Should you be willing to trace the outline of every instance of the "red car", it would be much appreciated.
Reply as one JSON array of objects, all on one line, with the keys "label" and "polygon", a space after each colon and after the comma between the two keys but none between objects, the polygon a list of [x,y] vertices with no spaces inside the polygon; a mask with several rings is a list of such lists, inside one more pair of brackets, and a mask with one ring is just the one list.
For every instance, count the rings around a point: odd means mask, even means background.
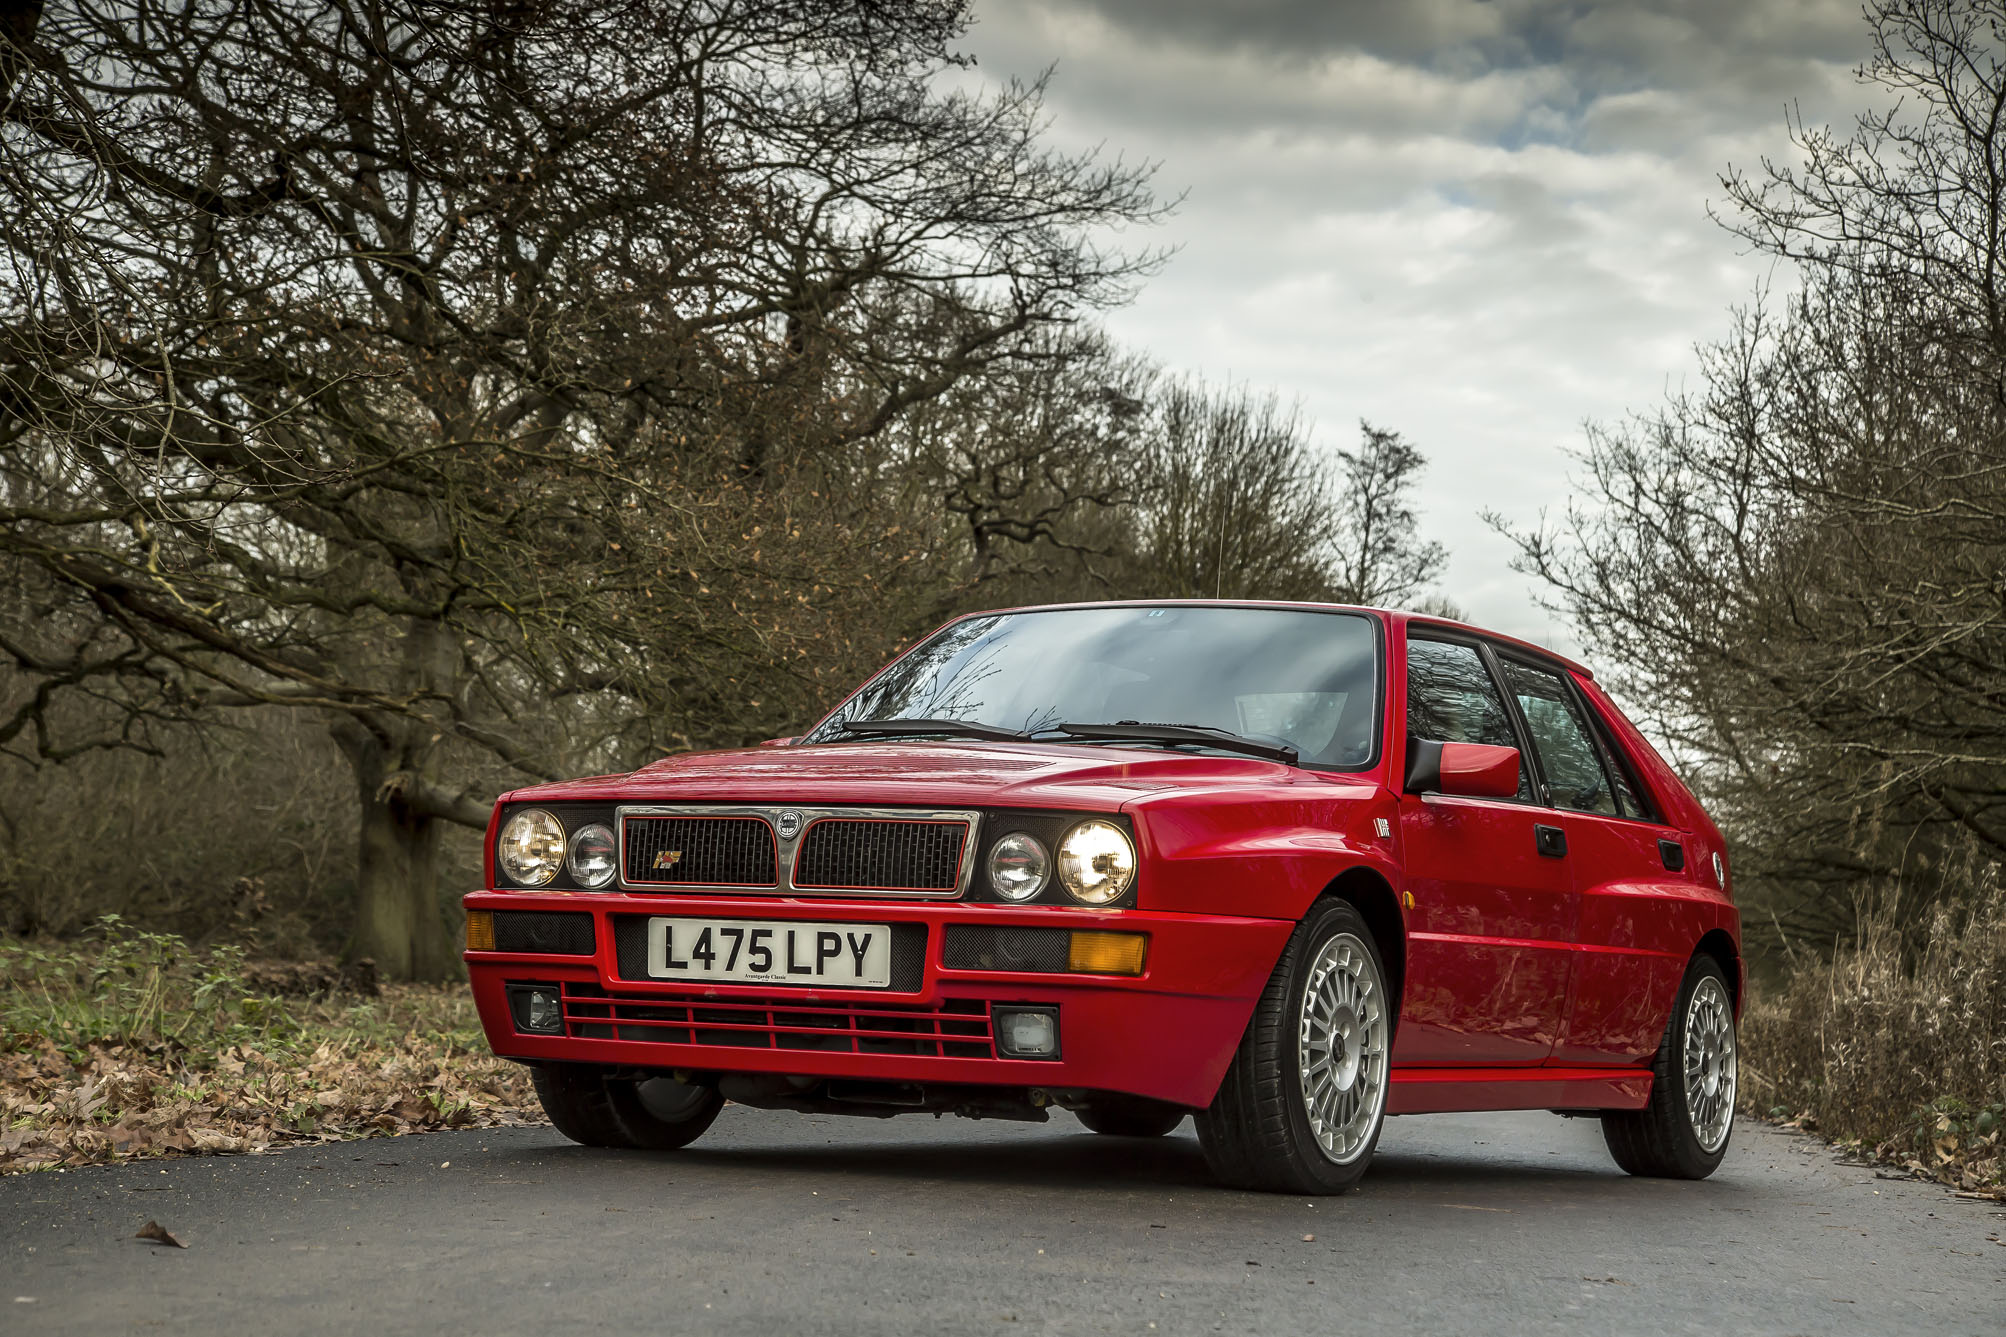
[{"label": "red car", "polygon": [[527,1063],[555,1127],[590,1146],[676,1148],[702,1134],[725,1103],[878,1116],[917,1110],[1040,1121],[1056,1104],[1101,1134],[1161,1136],[1192,1113],[1207,1162],[1230,1185],[1303,1193],[1337,1192],[1361,1177],[1387,1114],[1537,1108],[1599,1116],[1616,1162],[1634,1174],[1703,1178],[1721,1161],[1732,1129],[1742,965],[1721,837],[1688,791],[1582,667],[1530,644],[1422,615],[1317,605],[1159,601],[1031,608],[957,618],[880,672],[805,735],[755,748],[671,757],[635,772],[517,790],[498,801],[488,837],[487,887],[466,897],[469,974],[495,1052]]}]

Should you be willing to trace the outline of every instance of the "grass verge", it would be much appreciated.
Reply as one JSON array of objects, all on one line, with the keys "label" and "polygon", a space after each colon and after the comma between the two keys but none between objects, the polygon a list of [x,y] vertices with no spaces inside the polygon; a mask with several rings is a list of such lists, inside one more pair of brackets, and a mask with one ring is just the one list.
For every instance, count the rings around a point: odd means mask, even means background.
[{"label": "grass verge", "polygon": [[1996,886],[1962,909],[1942,908],[1922,932],[1903,935],[1888,915],[1865,915],[1856,943],[1827,960],[1801,962],[1774,988],[1757,992],[1741,1023],[1744,1111],[1812,1131],[1856,1154],[1981,1195],[2006,1200],[2006,893]]},{"label": "grass verge", "polygon": [[506,1126],[542,1121],[525,1071],[489,1054],[465,986],[387,985],[366,996],[342,992],[333,973],[248,962],[237,948],[196,951],[175,936],[137,932],[110,916],[87,939],[59,944],[0,940],[0,1172],[100,1163],[142,1156],[228,1152],[446,1128]]}]

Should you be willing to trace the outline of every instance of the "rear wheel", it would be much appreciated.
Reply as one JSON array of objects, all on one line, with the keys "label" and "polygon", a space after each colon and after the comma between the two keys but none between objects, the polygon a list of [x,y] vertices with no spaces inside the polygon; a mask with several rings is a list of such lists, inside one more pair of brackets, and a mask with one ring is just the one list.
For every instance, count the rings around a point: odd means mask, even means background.
[{"label": "rear wheel", "polygon": [[687,1145],[708,1130],[722,1108],[725,1100],[715,1087],[680,1082],[667,1076],[636,1081],[607,1081],[607,1088],[612,1110],[634,1146],[654,1150],[675,1150]]},{"label": "rear wheel", "polygon": [[541,1104],[557,1130],[572,1141],[595,1147],[666,1150],[681,1148],[700,1136],[715,1119],[724,1102],[715,1088],[682,1083],[670,1078],[628,1079],[610,1078],[588,1065],[544,1065],[532,1069],[532,1080]]},{"label": "rear wheel", "polygon": [[1094,1133],[1112,1136],[1147,1138],[1164,1136],[1172,1132],[1182,1123],[1187,1111],[1182,1107],[1142,1098],[1112,1096],[1099,1098],[1075,1113],[1081,1123]]},{"label": "rear wheel", "polygon": [[1392,1005],[1375,940],[1358,911],[1345,901],[1327,900],[1312,908],[1287,944],[1212,1105],[1198,1115],[1196,1128],[1209,1165],[1220,1180],[1237,1187],[1309,1194],[1342,1192],[1363,1176],[1381,1131],[1387,1095]]},{"label": "rear wheel", "polygon": [[1619,1167],[1637,1176],[1701,1179],[1711,1174],[1724,1157],[1731,1135],[1737,1085],[1737,1050],[1733,1004],[1724,973],[1713,959],[1701,955],[1690,964],[1654,1064],[1650,1101],[1643,1110],[1605,1112],[1601,1118],[1605,1140]]}]

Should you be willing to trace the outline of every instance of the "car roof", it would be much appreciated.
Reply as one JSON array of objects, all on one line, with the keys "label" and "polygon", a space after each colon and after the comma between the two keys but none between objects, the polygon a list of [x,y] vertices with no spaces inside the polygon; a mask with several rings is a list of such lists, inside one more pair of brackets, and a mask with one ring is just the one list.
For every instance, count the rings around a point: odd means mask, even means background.
[{"label": "car roof", "polygon": [[1552,662],[1586,678],[1593,679],[1592,669],[1551,649],[1526,640],[1442,616],[1385,607],[1287,600],[1156,598],[1028,605],[971,611],[949,621],[993,614],[1102,608],[1183,606],[1260,608],[1359,613],[1380,617],[1388,622],[1440,628],[1477,636]]}]

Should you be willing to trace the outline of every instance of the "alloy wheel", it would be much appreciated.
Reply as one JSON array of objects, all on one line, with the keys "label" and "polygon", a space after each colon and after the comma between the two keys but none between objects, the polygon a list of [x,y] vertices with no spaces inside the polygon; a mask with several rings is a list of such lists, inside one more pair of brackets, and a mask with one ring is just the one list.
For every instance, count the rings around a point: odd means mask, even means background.
[{"label": "alloy wheel", "polygon": [[1311,966],[1302,996],[1297,1045],[1302,1097],[1309,1125],[1324,1156],[1336,1164],[1347,1164],[1365,1153],[1382,1113],[1387,1092],[1388,1023],[1385,989],[1376,960],[1365,944],[1350,933],[1338,933],[1323,944]]},{"label": "alloy wheel", "polygon": [[1723,983],[1710,975],[1700,980],[1688,1003],[1685,1021],[1684,1080],[1686,1106],[1695,1136],[1704,1152],[1711,1154],[1720,1150],[1727,1140],[1733,1115],[1737,1080],[1737,1055],[1732,1006]]}]

